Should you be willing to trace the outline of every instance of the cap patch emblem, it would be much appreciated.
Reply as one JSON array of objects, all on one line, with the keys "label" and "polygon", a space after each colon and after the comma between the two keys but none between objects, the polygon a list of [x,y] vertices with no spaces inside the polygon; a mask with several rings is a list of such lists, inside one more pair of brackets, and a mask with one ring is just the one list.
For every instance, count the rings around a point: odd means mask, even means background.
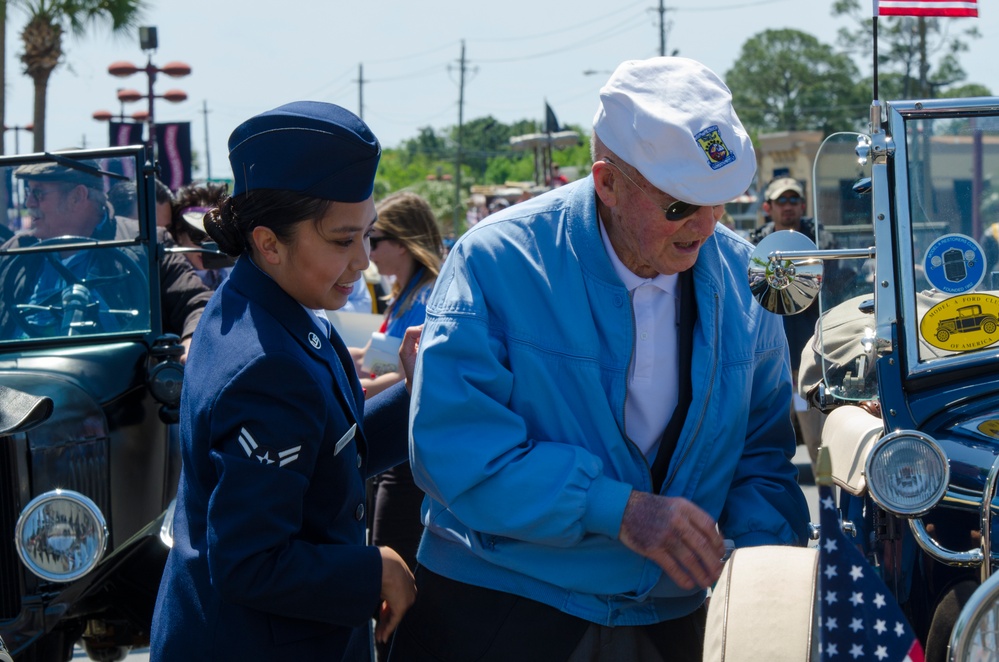
[{"label": "cap patch emblem", "polygon": [[735,156],[725,144],[721,136],[717,125],[713,125],[694,135],[696,140],[707,157],[709,165],[714,171],[730,163],[735,161]]}]

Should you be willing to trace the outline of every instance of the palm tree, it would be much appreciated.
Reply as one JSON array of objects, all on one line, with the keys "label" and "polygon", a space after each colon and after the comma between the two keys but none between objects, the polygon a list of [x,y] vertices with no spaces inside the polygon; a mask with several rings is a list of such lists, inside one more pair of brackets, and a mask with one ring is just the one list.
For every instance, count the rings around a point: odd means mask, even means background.
[{"label": "palm tree", "polygon": [[[34,82],[33,134],[35,151],[43,151],[45,144],[45,118],[48,81],[53,71],[64,58],[63,35],[67,29],[77,36],[83,36],[90,25],[102,24],[110,26],[112,32],[119,33],[138,25],[148,4],[146,0],[16,0],[27,12],[29,19],[21,34],[24,48],[21,60],[24,65],[24,71]],[[0,0],[5,9],[9,0]]]}]

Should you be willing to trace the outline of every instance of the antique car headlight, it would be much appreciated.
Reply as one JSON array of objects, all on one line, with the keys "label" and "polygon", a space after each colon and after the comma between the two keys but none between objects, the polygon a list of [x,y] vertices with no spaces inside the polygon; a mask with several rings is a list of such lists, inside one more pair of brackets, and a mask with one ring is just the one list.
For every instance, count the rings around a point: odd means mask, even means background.
[{"label": "antique car headlight", "polygon": [[950,638],[950,662],[970,662],[995,659],[995,653],[999,648],[999,575],[993,575],[975,590],[959,614]]},{"label": "antique car headlight", "polygon": [[15,545],[22,562],[36,576],[52,582],[70,582],[82,577],[95,568],[103,556],[106,547],[107,533],[105,518],[93,501],[78,492],[57,489],[35,497],[23,510],[15,527]]},{"label": "antique car headlight", "polygon": [[865,473],[868,487],[873,500],[886,511],[904,517],[917,517],[925,513],[937,503],[945,494],[949,480],[949,465],[945,454],[933,438],[918,431],[904,430],[890,433],[877,442],[866,460]]}]

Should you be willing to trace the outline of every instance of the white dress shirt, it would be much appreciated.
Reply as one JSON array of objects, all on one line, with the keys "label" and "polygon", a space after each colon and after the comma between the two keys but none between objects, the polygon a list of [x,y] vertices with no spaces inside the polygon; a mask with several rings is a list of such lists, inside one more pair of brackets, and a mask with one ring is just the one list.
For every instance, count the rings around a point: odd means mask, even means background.
[{"label": "white dress shirt", "polygon": [[625,413],[625,433],[642,451],[651,462],[658,450],[659,440],[669,421],[678,401],[678,299],[677,295],[678,275],[658,275],[653,278],[642,278],[630,271],[616,255],[601,218],[600,228],[604,245],[616,273],[629,291],[635,325],[635,346],[629,371]]}]

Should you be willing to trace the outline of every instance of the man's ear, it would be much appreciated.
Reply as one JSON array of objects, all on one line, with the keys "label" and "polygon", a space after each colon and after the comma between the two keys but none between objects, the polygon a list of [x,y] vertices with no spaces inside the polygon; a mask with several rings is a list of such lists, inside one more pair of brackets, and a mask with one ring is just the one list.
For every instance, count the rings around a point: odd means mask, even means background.
[{"label": "man's ear", "polygon": [[71,203],[76,204],[86,201],[89,197],[89,192],[87,187],[81,184],[75,186],[67,192],[67,197]]},{"label": "man's ear", "polygon": [[763,212],[769,215],[771,212],[772,206],[770,202],[768,201],[764,201],[761,206]]},{"label": "man's ear", "polygon": [[605,161],[599,160],[593,164],[591,170],[594,181],[595,192],[599,199],[608,207],[615,207],[617,204],[617,196],[613,187],[617,173],[614,167]]},{"label": "man's ear", "polygon": [[266,262],[270,264],[279,264],[281,260],[280,242],[274,232],[269,228],[262,226],[257,226],[252,231],[251,238],[257,254]]}]

